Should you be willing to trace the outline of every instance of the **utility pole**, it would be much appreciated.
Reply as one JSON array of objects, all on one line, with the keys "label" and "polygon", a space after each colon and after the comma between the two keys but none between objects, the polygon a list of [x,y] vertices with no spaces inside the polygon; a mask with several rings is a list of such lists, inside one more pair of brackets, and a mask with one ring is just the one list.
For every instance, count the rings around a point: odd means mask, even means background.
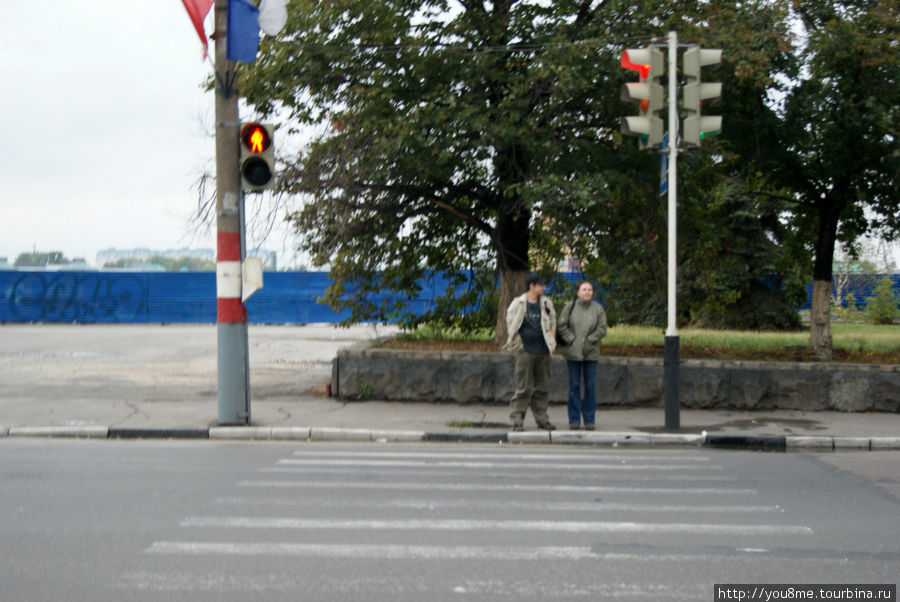
[{"label": "utility pole", "polygon": [[217,300],[218,414],[218,425],[245,425],[250,423],[249,370],[247,322],[246,310],[242,300],[242,267],[245,255],[243,225],[244,221],[239,169],[239,139],[238,93],[236,83],[236,63],[227,59],[228,0],[215,0],[214,12],[215,72],[217,258],[216,280]]}]

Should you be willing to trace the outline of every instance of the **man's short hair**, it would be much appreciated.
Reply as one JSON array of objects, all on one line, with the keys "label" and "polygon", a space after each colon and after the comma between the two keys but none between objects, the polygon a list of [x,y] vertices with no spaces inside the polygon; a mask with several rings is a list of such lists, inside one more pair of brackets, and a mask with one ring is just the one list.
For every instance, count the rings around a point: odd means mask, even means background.
[{"label": "man's short hair", "polygon": [[542,276],[535,274],[533,274],[526,278],[525,284],[526,286],[526,291],[530,289],[532,285],[546,285],[546,282]]}]

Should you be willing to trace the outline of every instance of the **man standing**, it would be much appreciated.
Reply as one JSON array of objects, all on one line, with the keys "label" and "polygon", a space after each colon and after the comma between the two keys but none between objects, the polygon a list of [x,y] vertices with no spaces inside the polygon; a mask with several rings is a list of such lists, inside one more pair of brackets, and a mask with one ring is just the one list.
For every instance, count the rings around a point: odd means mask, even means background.
[{"label": "man standing", "polygon": [[526,279],[527,291],[512,301],[507,309],[506,318],[508,337],[504,350],[513,352],[515,356],[515,392],[510,403],[510,417],[515,431],[523,431],[526,411],[530,406],[538,428],[546,430],[555,430],[548,417],[551,354],[555,348],[556,315],[552,302],[543,295],[546,285],[541,276],[533,275]]}]

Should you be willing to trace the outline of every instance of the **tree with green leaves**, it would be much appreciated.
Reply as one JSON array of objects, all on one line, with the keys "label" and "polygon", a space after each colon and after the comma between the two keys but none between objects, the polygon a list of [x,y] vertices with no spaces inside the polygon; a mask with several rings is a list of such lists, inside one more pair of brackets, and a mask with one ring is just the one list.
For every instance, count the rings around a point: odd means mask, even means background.
[{"label": "tree with green leaves", "polygon": [[798,54],[803,68],[795,84],[787,92],[779,122],[771,132],[778,145],[757,165],[793,194],[793,203],[787,219],[814,252],[811,351],[822,360],[831,358],[830,311],[834,255],[837,241],[851,243],[864,234],[875,231],[891,239],[900,233],[900,195],[897,190],[900,173],[900,148],[897,141],[898,112],[900,108],[900,61],[896,42],[900,36],[900,17],[897,0],[796,0],[794,4],[802,29]]},{"label": "tree with green leaves", "polygon": [[[345,303],[354,309],[354,319],[397,317],[408,298],[417,297],[419,282],[438,270],[457,275],[454,284],[469,281],[468,293],[453,306],[495,306],[491,273],[499,273],[501,308],[518,293],[531,266],[532,231],[556,199],[537,195],[551,180],[578,187],[578,158],[613,140],[598,117],[602,96],[597,93],[596,56],[603,52],[591,3],[565,1],[549,5],[511,0],[496,3],[392,0],[377,3],[354,1],[293,3],[289,40],[271,44],[245,89],[248,100],[264,112],[278,102],[290,108],[295,121],[324,127],[324,133],[285,174],[291,192],[308,194],[311,200],[291,220],[308,237],[306,245],[317,265],[329,265],[335,284],[327,296],[333,304]],[[397,291],[399,300],[388,305],[368,302],[369,294],[385,289]],[[501,315],[496,322],[499,332],[506,327]]]},{"label": "tree with green leaves", "polygon": [[[734,52],[734,94],[750,88],[757,103],[780,68],[777,58],[787,27],[782,11],[761,0],[723,8],[716,3],[647,1],[635,3],[564,0],[550,3],[522,0],[388,0],[380,1],[293,1],[284,36],[264,41],[261,54],[241,85],[244,96],[260,115],[285,114],[292,128],[314,126],[320,134],[296,160],[289,160],[280,178],[283,191],[304,197],[304,205],[290,216],[316,266],[328,266],[335,281],[326,299],[335,306],[353,308],[353,320],[404,317],[406,325],[416,322],[404,309],[431,273],[448,273],[447,293],[423,319],[468,325],[496,325],[497,340],[505,340],[503,310],[531,270],[551,271],[567,252],[580,258],[602,284],[614,283],[619,292],[644,283],[643,274],[653,273],[653,296],[637,293],[633,298],[658,300],[664,292],[664,238],[658,235],[664,216],[656,188],[657,156],[638,152],[634,141],[621,139],[618,119],[629,109],[618,98],[624,77],[618,61],[622,48],[647,44],[648,24],[653,23],[660,40],[672,28],[694,42],[712,26],[721,27],[720,38],[740,41]],[[638,272],[616,262],[624,255],[641,264]],[[374,294],[388,288],[396,293],[394,299],[376,301]],[[729,149],[745,134],[735,128]],[[488,311],[463,313],[463,307]]]},{"label": "tree with green leaves", "polygon": [[125,258],[106,263],[103,267],[110,268],[130,268],[156,265],[161,267],[168,272],[174,272],[187,271],[191,272],[206,271],[215,271],[216,267],[215,262],[201,258],[188,256],[170,257],[166,257],[159,255],[154,255],[147,259],[133,259]]},{"label": "tree with green leaves", "polygon": [[70,263],[70,262],[61,251],[42,252],[38,251],[32,252],[20,253],[13,264],[17,267],[45,267],[48,265],[62,265]]}]

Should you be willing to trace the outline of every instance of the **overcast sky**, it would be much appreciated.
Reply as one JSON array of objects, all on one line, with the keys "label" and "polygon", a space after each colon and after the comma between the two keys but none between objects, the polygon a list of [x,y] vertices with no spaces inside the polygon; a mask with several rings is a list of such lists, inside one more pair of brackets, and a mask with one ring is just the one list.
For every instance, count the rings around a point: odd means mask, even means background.
[{"label": "overcast sky", "polygon": [[[214,231],[198,237],[188,226],[198,199],[194,187],[200,174],[214,168],[213,97],[201,87],[212,69],[209,61],[203,62],[201,44],[180,0],[126,2],[109,0],[37,1],[5,3],[0,28],[0,74],[2,78],[0,156],[0,255],[12,263],[20,253],[31,251],[62,251],[69,259],[80,257],[95,265],[97,251],[108,248],[215,248]],[[282,229],[269,236],[262,247],[279,252],[281,266],[291,262],[292,241]],[[251,230],[249,246],[258,245]]]},{"label": "overcast sky", "polygon": [[[0,143],[0,207],[0,255],[12,263],[19,252],[61,250],[68,258],[81,257],[95,265],[97,251],[111,247],[164,249],[186,247],[215,248],[214,235],[192,236],[187,225],[196,203],[195,183],[203,170],[214,170],[213,96],[201,88],[212,67],[202,60],[202,47],[180,0],[125,2],[107,0],[39,1],[6,3],[0,26],[0,75],[3,79],[2,110],[3,122]],[[281,252],[281,239],[265,246]]]}]

